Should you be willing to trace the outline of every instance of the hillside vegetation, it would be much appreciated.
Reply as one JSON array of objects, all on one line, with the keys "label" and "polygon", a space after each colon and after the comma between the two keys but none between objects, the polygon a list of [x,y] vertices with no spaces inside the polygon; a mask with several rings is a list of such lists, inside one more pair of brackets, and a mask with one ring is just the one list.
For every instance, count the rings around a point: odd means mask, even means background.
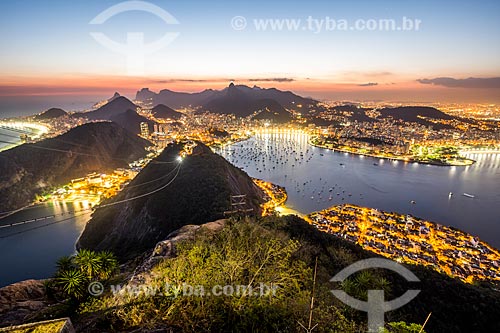
[{"label": "hillside vegetation", "polygon": [[[249,218],[228,221],[220,232],[198,232],[195,238],[176,244],[175,256],[161,260],[152,267],[144,285],[150,292],[113,294],[109,292],[100,298],[91,298],[80,305],[78,319],[81,331],[125,331],[162,329],[177,332],[303,332],[299,322],[307,326],[313,281],[314,264],[317,257],[317,279],[312,323],[318,325],[314,332],[366,332],[366,314],[349,308],[332,296],[330,290],[340,288],[359,299],[366,299],[368,289],[383,289],[387,300],[395,299],[408,289],[421,289],[421,293],[412,301],[398,310],[386,314],[387,332],[419,332],[421,325],[430,311],[433,315],[425,328],[426,332],[499,332],[500,301],[498,293],[478,286],[467,285],[422,267],[406,266],[420,278],[421,283],[411,284],[396,275],[384,270],[368,270],[357,273],[340,285],[328,282],[339,270],[359,260],[375,255],[334,236],[320,232],[297,217],[291,216],[281,218],[272,216],[263,219]],[[205,295],[200,290],[208,292],[219,286],[249,286],[256,290],[263,286],[275,286],[275,293],[253,296],[236,290],[228,295]],[[185,285],[197,287],[186,294]]]}]

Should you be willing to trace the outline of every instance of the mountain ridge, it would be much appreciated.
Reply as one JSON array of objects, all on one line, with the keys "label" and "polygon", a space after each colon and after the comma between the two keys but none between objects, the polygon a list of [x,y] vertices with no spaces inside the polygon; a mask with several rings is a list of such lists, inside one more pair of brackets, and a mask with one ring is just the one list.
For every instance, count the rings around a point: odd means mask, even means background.
[{"label": "mountain ridge", "polygon": [[282,91],[275,88],[261,88],[257,86],[250,87],[245,85],[237,85],[230,83],[228,87],[220,90],[206,89],[200,92],[191,93],[183,92],[177,92],[167,89],[162,89],[159,93],[155,93],[147,88],[143,88],[137,92],[135,99],[143,102],[150,101],[155,105],[160,104],[165,104],[175,109],[191,106],[192,107],[201,107],[203,111],[205,106],[214,100],[225,96],[228,92],[240,91],[240,96],[247,100],[270,99],[274,99],[285,108],[300,109],[306,109],[317,102],[312,99],[299,96],[290,91]]},{"label": "mountain ridge", "polygon": [[16,209],[26,205],[33,201],[36,195],[55,186],[61,185],[73,178],[78,178],[95,171],[102,172],[110,171],[118,167],[126,167],[132,161],[146,155],[145,147],[149,145],[147,141],[131,134],[116,124],[109,122],[87,123],[77,127],[57,137],[30,144],[25,144],[0,153],[0,203],[0,211]]}]

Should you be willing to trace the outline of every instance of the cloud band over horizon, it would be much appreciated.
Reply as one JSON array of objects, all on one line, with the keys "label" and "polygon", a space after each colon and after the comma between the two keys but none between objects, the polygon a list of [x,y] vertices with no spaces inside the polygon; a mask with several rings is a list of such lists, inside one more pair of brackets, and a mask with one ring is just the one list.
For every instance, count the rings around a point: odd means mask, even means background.
[{"label": "cloud band over horizon", "polygon": [[441,86],[451,88],[464,88],[479,89],[477,88],[486,89],[500,89],[500,77],[482,78],[477,78],[471,77],[464,79],[457,79],[449,77],[440,77],[432,79],[419,79],[416,81],[422,84]]}]

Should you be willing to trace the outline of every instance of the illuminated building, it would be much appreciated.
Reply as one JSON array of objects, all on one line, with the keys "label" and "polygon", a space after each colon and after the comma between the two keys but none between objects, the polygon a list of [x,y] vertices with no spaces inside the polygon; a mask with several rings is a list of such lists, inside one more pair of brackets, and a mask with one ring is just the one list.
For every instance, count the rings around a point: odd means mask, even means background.
[{"label": "illuminated building", "polygon": [[142,137],[147,138],[149,137],[149,127],[147,123],[146,122],[142,122],[140,123],[141,135]]}]

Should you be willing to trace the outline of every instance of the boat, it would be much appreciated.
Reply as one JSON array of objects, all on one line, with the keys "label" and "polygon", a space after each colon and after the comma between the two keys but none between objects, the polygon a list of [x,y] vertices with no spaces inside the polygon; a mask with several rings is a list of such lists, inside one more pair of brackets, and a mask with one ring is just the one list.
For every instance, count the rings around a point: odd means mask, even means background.
[{"label": "boat", "polygon": [[453,196],[453,192],[449,192],[449,197]]},{"label": "boat", "polygon": [[471,194],[465,193],[463,193],[463,196],[471,198],[475,198],[475,196]]},{"label": "boat", "polygon": [[409,202],[412,204],[416,204],[416,201],[412,200]]}]

